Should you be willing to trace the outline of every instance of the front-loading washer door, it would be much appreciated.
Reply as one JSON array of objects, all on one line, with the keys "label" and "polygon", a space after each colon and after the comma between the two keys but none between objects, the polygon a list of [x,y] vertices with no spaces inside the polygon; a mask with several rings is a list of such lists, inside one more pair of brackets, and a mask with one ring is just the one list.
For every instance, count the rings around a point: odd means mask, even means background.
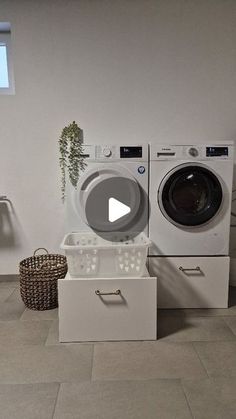
[{"label": "front-loading washer door", "polygon": [[209,169],[202,165],[185,164],[177,167],[168,173],[163,180],[160,186],[157,199],[161,210],[164,216],[172,223],[178,226],[184,226],[191,227],[200,226],[210,221],[216,214],[221,206],[223,195],[221,183],[215,174]]},{"label": "front-loading washer door", "polygon": [[[115,165],[106,164],[106,165],[89,170],[82,176],[74,193],[74,205],[76,212],[80,214],[86,224],[96,231],[104,232],[117,231],[122,230],[129,226],[135,218],[139,210],[141,197],[139,185],[130,172],[124,167],[117,164]],[[130,212],[122,217],[111,223],[109,220],[109,198],[114,198],[115,200],[124,204],[130,208]]]}]

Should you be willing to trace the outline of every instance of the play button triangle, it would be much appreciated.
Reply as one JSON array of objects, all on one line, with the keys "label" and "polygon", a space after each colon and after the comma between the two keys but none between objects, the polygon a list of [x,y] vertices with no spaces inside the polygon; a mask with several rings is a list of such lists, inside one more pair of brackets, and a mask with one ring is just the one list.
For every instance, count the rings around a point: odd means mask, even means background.
[{"label": "play button triangle", "polygon": [[109,198],[108,205],[108,216],[109,222],[113,222],[117,220],[131,212],[131,208],[123,203],[114,198]]}]

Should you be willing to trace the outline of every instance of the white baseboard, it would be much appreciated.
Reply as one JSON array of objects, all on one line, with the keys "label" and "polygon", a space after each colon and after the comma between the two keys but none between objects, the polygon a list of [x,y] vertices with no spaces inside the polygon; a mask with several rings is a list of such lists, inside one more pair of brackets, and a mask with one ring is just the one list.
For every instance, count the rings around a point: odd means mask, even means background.
[{"label": "white baseboard", "polygon": [[236,288],[236,257],[231,257],[230,260],[230,286],[235,286]]},{"label": "white baseboard", "polygon": [[8,274],[6,275],[0,275],[0,282],[6,282],[19,281],[19,275],[13,274]]}]

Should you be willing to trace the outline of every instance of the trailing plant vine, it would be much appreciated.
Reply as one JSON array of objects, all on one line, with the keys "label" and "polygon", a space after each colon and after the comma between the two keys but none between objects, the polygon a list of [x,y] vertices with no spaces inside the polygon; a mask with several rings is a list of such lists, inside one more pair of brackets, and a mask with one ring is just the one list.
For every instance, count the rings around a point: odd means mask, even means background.
[{"label": "trailing plant vine", "polygon": [[60,159],[59,159],[61,171],[61,184],[62,200],[64,203],[66,196],[66,188],[67,170],[69,179],[72,185],[76,188],[80,174],[80,172],[84,170],[86,166],[83,155],[82,132],[81,128],[73,121],[72,123],[65,127],[62,131],[59,141]]}]

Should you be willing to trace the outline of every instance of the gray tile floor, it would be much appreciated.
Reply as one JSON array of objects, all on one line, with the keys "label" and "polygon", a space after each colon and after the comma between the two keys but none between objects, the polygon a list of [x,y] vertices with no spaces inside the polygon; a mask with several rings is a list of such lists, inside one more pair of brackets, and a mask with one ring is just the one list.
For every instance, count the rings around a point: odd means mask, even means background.
[{"label": "gray tile floor", "polygon": [[110,342],[96,343],[60,344],[58,340],[58,327],[57,310],[38,312],[25,309],[19,294],[19,284],[15,282],[8,283],[0,282],[0,418],[7,419],[168,419],[236,419],[236,288],[232,288],[230,294],[230,308],[221,310],[158,310],[158,340],[154,342]]}]

